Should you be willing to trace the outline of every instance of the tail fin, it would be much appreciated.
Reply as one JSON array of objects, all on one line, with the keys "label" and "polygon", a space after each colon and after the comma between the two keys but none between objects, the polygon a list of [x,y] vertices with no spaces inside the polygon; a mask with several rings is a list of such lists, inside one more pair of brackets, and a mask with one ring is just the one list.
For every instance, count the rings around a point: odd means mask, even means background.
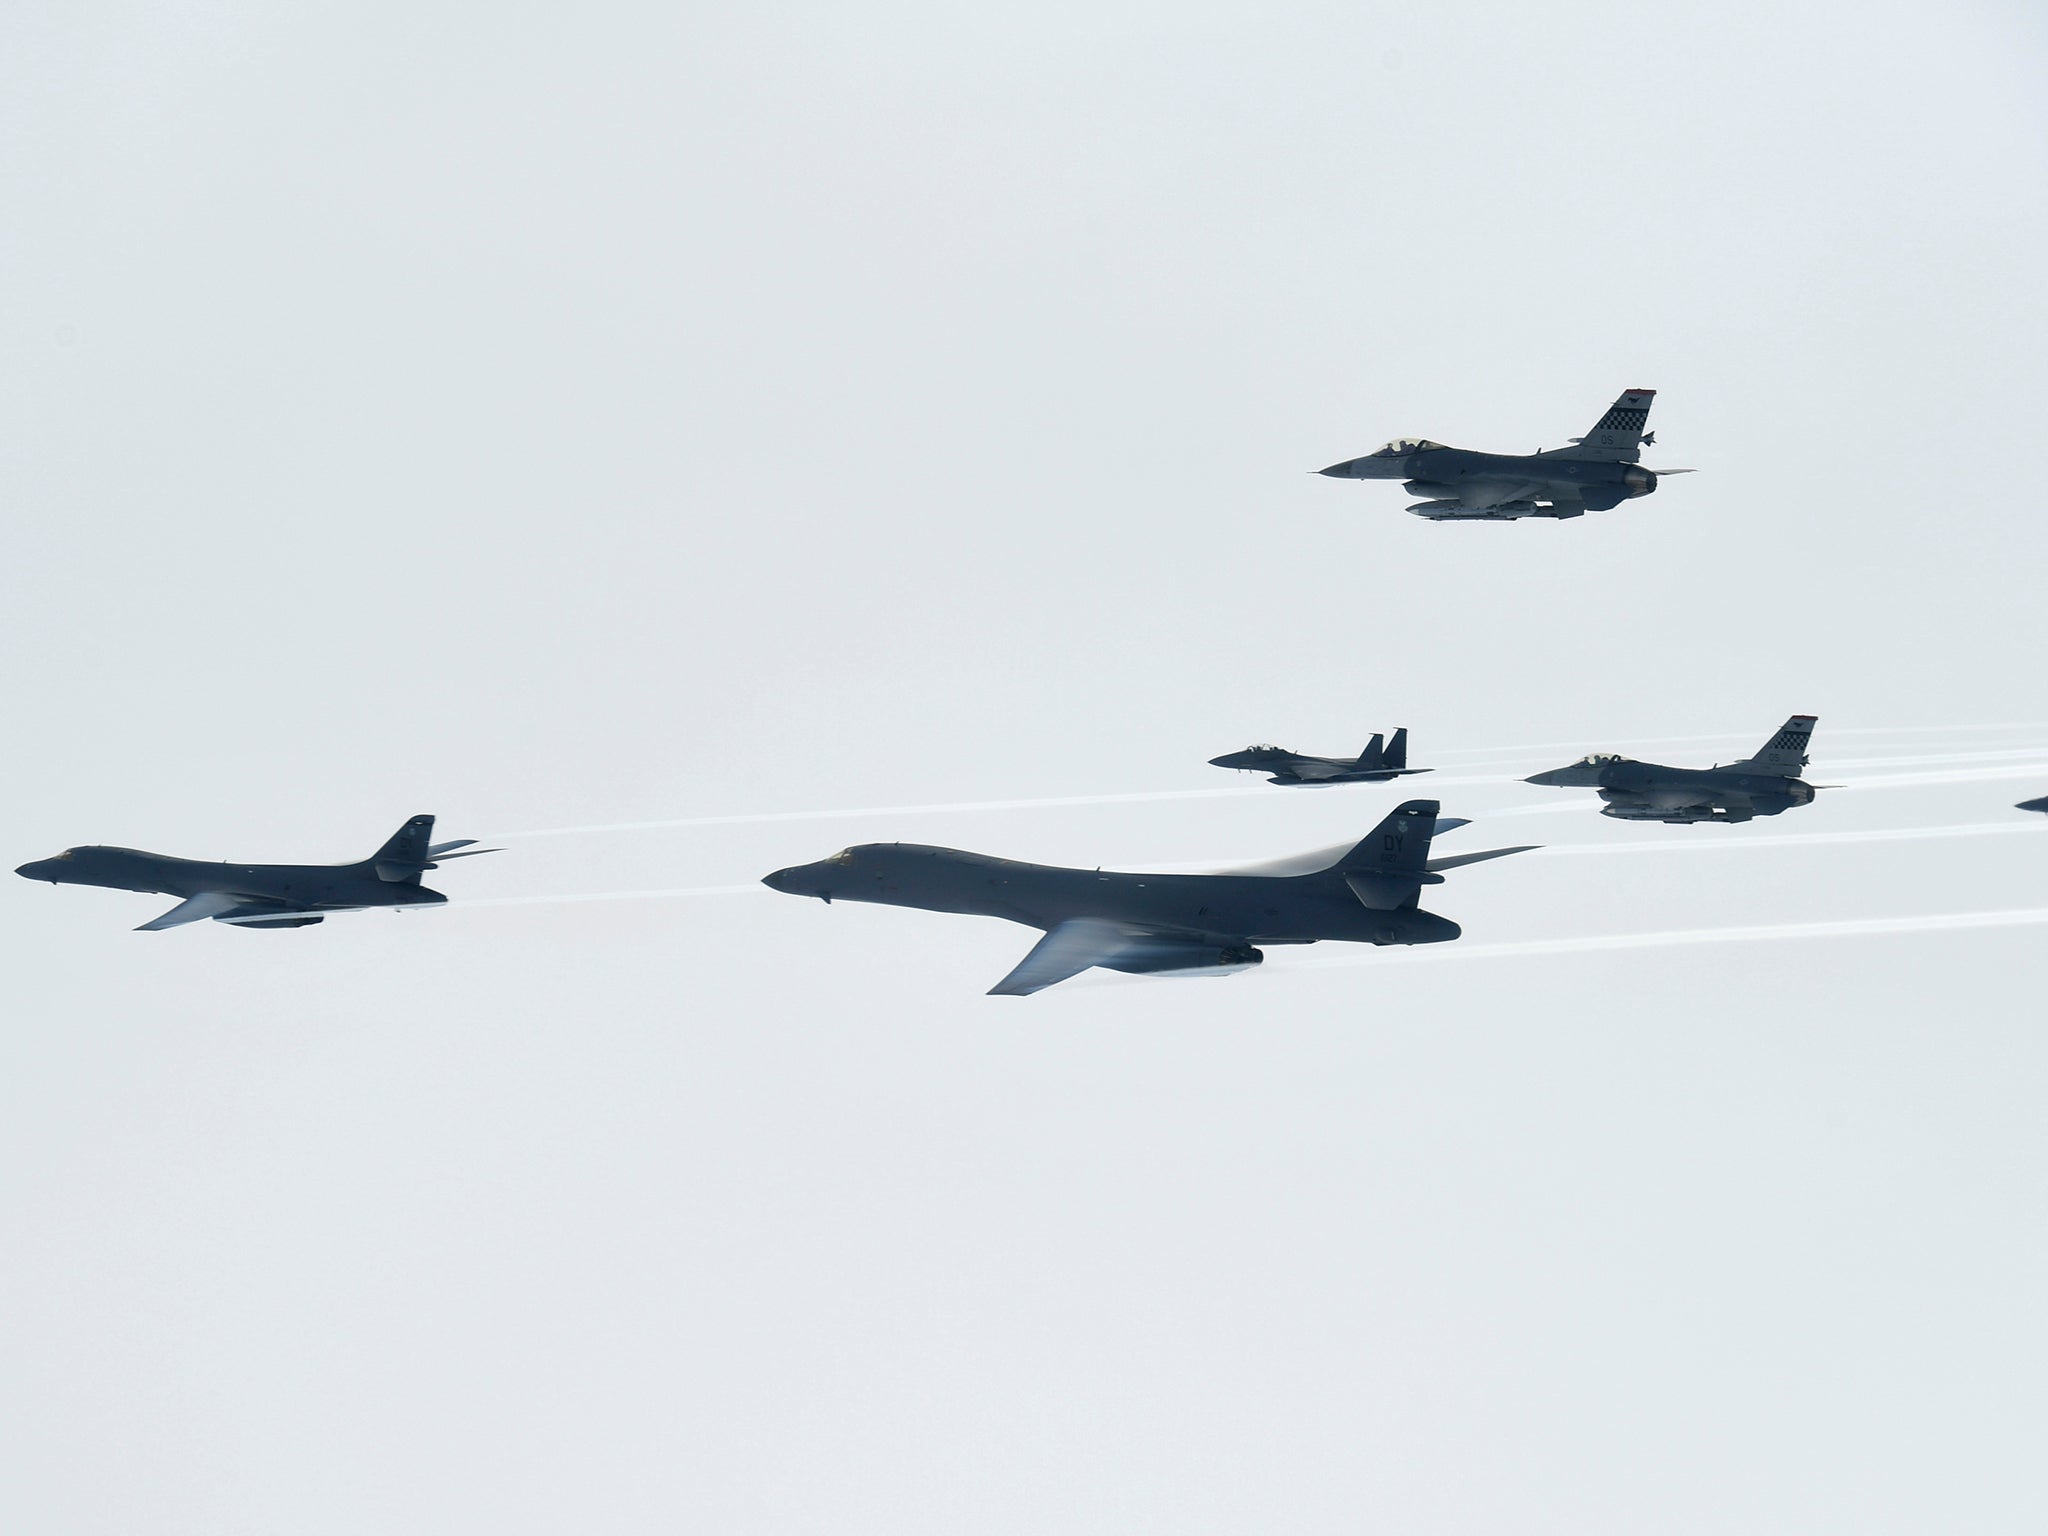
[{"label": "tail fin", "polygon": [[1346,873],[1356,872],[1419,875],[1425,872],[1432,838],[1440,831],[1467,824],[1460,820],[1439,820],[1440,803],[1431,799],[1403,803],[1342,858],[1335,867]]},{"label": "tail fin", "polygon": [[1738,765],[1756,772],[1796,778],[1808,761],[1805,751],[1818,717],[1796,715],[1789,718],[1771,739],[1755,754]]},{"label": "tail fin", "polygon": [[1419,800],[1402,804],[1338,862],[1334,871],[1362,904],[1372,910],[1394,910],[1416,906],[1422,885],[1442,883],[1443,876],[1428,869],[1430,846],[1436,832],[1467,824],[1459,819],[1439,820],[1439,801]]},{"label": "tail fin", "polygon": [[431,815],[416,815],[409,820],[373,855],[371,861],[379,878],[388,882],[416,881],[430,863],[430,843],[435,817]]},{"label": "tail fin", "polygon": [[1355,765],[1360,768],[1377,768],[1385,766],[1385,741],[1382,733],[1375,733],[1368,744],[1359,755]]},{"label": "tail fin", "polygon": [[1403,769],[1407,767],[1407,728],[1397,728],[1387,746],[1383,767],[1395,769]]},{"label": "tail fin", "polygon": [[1638,462],[1648,414],[1655,395],[1655,390],[1631,389],[1623,392],[1583,438],[1573,439],[1573,446],[1549,451],[1547,456],[1590,460]]}]

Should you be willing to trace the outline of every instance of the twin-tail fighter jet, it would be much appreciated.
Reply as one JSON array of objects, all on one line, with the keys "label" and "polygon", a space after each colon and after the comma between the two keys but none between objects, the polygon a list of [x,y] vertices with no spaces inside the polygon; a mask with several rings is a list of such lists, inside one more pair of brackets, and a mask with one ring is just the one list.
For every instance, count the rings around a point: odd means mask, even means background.
[{"label": "twin-tail fighter jet", "polygon": [[1685,824],[1701,822],[1742,822],[1812,803],[1816,788],[1797,777],[1808,761],[1805,751],[1817,717],[1796,714],[1752,757],[1706,769],[1686,769],[1641,762],[1614,754],[1592,754],[1574,764],[1528,777],[1527,783],[1556,787],[1595,787],[1604,803],[1600,814],[1623,819]]},{"label": "twin-tail fighter jet", "polygon": [[1323,757],[1301,754],[1271,745],[1257,745],[1210,760],[1211,765],[1236,770],[1268,773],[1274,785],[1318,785],[1387,781],[1400,776],[1432,771],[1407,766],[1407,729],[1398,728],[1390,740],[1377,732],[1356,759]]},{"label": "twin-tail fighter jet", "polygon": [[1570,518],[1654,493],[1661,475],[1689,473],[1685,470],[1652,471],[1639,465],[1640,446],[1655,443],[1654,433],[1643,432],[1655,390],[1626,390],[1583,438],[1572,439],[1569,446],[1525,455],[1501,455],[1456,448],[1421,438],[1399,438],[1370,454],[1317,471],[1335,478],[1402,480],[1407,493],[1424,498],[1406,510],[1432,520],[1508,520],[1531,517]]},{"label": "twin-tail fighter jet", "polygon": [[137,930],[157,931],[209,919],[241,927],[286,928],[318,924],[329,912],[436,905],[448,898],[420,884],[421,875],[445,860],[499,851],[473,847],[476,838],[430,844],[435,817],[415,815],[367,861],[338,865],[257,865],[202,862],[108,846],[75,847],[51,858],[17,867],[17,874],[35,880],[175,895],[183,898],[177,906]]},{"label": "twin-tail fighter jet", "polygon": [[1094,966],[1132,974],[1222,974],[1261,964],[1259,944],[1306,944],[1328,939],[1382,945],[1435,944],[1460,937],[1457,923],[1417,907],[1421,887],[1440,883],[1447,869],[1528,850],[1518,846],[1432,859],[1432,837],[1468,822],[1439,818],[1437,801],[1404,803],[1358,844],[1215,874],[1128,873],[1040,866],[944,848],[899,843],[854,846],[819,862],[774,871],[762,882],[778,892],[1000,918],[1044,931],[1041,941],[991,991],[991,995],[1031,995]]}]

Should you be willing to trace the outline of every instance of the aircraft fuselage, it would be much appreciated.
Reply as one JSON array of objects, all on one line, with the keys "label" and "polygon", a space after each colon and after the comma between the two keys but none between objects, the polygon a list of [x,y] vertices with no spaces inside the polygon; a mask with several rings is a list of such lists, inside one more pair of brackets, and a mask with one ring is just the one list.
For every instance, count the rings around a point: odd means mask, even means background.
[{"label": "aircraft fuselage", "polygon": [[1458,937],[1458,924],[1414,907],[1375,911],[1364,906],[1336,872],[1298,876],[1162,874],[1080,870],[1029,864],[951,849],[905,844],[877,844],[851,848],[832,859],[776,871],[763,882],[785,893],[1000,918],[1044,930],[1071,919],[1089,918],[1198,935],[1222,943],[1308,943],[1326,939],[1393,945],[1438,942]]}]

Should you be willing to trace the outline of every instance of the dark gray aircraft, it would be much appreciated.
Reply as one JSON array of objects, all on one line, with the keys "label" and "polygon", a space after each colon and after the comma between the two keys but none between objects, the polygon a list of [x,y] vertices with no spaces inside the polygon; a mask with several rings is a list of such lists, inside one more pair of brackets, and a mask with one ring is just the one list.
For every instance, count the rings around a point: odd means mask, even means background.
[{"label": "dark gray aircraft", "polygon": [[1387,781],[1400,776],[1433,770],[1407,767],[1407,729],[1399,728],[1389,741],[1377,732],[1356,759],[1328,758],[1295,753],[1272,745],[1257,745],[1210,760],[1213,766],[1271,774],[1269,782],[1278,785],[1313,785]]},{"label": "dark gray aircraft", "polygon": [[1604,803],[1601,814],[1616,818],[1683,824],[1699,822],[1742,822],[1813,802],[1816,788],[1797,777],[1808,761],[1805,751],[1817,717],[1794,715],[1753,757],[1707,769],[1686,769],[1641,762],[1612,754],[1593,754],[1569,766],[1528,777],[1527,783],[1558,787],[1596,787]]},{"label": "dark gray aircraft", "polygon": [[414,816],[367,861],[340,865],[247,865],[196,861],[108,846],[78,847],[17,869],[17,874],[36,880],[176,895],[183,898],[177,906],[137,930],[162,930],[209,918],[242,927],[285,928],[319,924],[327,913],[378,907],[402,908],[444,903],[447,897],[420,884],[420,876],[443,860],[500,851],[473,847],[475,838],[430,845],[434,816]]},{"label": "dark gray aircraft", "polygon": [[1397,439],[1371,454],[1327,467],[1317,473],[1338,478],[1402,480],[1407,493],[1424,498],[1406,510],[1431,520],[1507,520],[1530,517],[1572,518],[1653,493],[1661,475],[1692,472],[1687,470],[1652,471],[1639,466],[1640,446],[1655,443],[1654,434],[1643,432],[1655,390],[1625,390],[1585,437],[1572,439],[1570,446],[1524,455],[1492,454],[1454,448],[1422,438]]},{"label": "dark gray aircraft", "polygon": [[2048,813],[2048,795],[2018,803],[2016,808],[2029,811]]},{"label": "dark gray aircraft", "polygon": [[1438,819],[1435,800],[1404,803],[1358,844],[1214,874],[1147,874],[1035,866],[946,848],[898,843],[859,845],[812,864],[774,871],[762,882],[779,892],[1001,918],[1043,930],[1045,935],[990,995],[1029,995],[1095,966],[1135,974],[1218,974],[1262,963],[1258,944],[1305,944],[1327,939],[1386,945],[1413,945],[1457,939],[1458,924],[1417,907],[1421,887],[1441,883],[1443,870],[1528,850],[1515,847],[1431,859],[1432,836],[1469,823]]}]

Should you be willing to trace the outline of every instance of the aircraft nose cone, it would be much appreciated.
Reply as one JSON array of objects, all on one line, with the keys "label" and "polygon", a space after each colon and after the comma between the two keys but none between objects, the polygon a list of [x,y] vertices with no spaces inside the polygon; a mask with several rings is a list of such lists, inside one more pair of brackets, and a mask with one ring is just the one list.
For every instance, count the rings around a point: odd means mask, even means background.
[{"label": "aircraft nose cone", "polygon": [[825,887],[816,871],[809,867],[790,867],[774,871],[762,878],[762,883],[775,891],[787,894],[816,897],[829,903],[831,899],[831,891]]},{"label": "aircraft nose cone", "polygon": [[1350,478],[1355,477],[1355,460],[1338,463],[1315,472],[1320,475],[1341,478]]},{"label": "aircraft nose cone", "polygon": [[23,877],[32,879],[47,878],[45,867],[48,861],[33,861],[17,867],[15,873]]}]

